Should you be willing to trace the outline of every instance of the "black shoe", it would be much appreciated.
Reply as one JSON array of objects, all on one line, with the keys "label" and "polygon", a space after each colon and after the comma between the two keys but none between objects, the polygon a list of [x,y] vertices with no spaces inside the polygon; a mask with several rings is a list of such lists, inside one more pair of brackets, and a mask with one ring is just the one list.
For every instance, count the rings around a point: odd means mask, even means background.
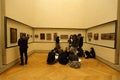
[{"label": "black shoe", "polygon": [[24,65],[22,62],[20,65]]}]

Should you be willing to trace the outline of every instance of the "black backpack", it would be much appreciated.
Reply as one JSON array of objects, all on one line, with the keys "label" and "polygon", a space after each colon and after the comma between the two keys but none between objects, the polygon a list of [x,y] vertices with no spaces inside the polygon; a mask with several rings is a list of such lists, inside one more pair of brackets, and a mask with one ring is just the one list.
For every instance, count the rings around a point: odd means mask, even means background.
[{"label": "black backpack", "polygon": [[61,52],[63,53],[59,54],[58,60],[60,64],[66,65],[68,62],[69,61],[68,58],[67,54],[65,52]]},{"label": "black backpack", "polygon": [[54,64],[56,60],[55,59],[55,52],[52,51],[48,53],[47,62],[49,64]]}]

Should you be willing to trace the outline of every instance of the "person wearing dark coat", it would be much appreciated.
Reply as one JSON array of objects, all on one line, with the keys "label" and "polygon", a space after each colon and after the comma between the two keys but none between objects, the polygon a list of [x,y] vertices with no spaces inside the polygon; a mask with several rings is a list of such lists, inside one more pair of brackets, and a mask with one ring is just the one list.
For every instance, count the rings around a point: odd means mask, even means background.
[{"label": "person wearing dark coat", "polygon": [[52,52],[51,50],[48,54],[47,60],[47,64],[54,64],[56,61],[55,57],[55,53],[53,49]]},{"label": "person wearing dark coat", "polygon": [[68,61],[68,56],[66,52],[61,52],[63,53],[59,54],[58,60],[60,64],[66,65],[67,64],[69,60]]},{"label": "person wearing dark coat", "polygon": [[79,48],[82,48],[83,44],[83,38],[80,33],[79,35],[78,33],[79,44]]},{"label": "person wearing dark coat", "polygon": [[73,40],[71,46],[70,51],[74,52],[74,54],[77,54],[77,49],[79,45],[79,41],[76,34],[73,35]]},{"label": "person wearing dark coat", "polygon": [[60,47],[60,40],[58,35],[56,38],[56,48],[59,49]]},{"label": "person wearing dark coat", "polygon": [[91,58],[95,58],[96,56],[96,55],[95,51],[93,47],[89,48],[92,50],[90,50]]},{"label": "person wearing dark coat", "polygon": [[[29,37],[27,37],[23,34],[18,41],[18,44],[20,52],[20,58],[21,62],[20,65],[23,65],[28,63],[28,57],[27,53],[28,45],[28,41]],[[25,63],[24,60],[24,55],[25,57]]]}]

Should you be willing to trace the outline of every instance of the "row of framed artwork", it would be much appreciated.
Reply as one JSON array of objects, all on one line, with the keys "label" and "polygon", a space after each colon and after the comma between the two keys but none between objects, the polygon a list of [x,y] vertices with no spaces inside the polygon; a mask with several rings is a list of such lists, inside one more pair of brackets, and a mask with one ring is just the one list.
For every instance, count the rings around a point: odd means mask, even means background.
[{"label": "row of framed artwork", "polygon": [[[39,38],[39,36],[40,36],[40,40],[52,40],[52,34],[52,33],[40,33],[40,35],[39,34],[35,34],[35,38]],[[60,35],[60,39],[68,39],[68,35]],[[53,40],[56,40],[57,35],[58,37],[57,33],[53,33],[53,38],[55,38]]]},{"label": "row of framed artwork", "polygon": [[[34,37],[34,38],[40,38],[40,40],[52,40],[52,34],[52,33],[40,33],[40,36],[39,34],[35,34]],[[10,43],[17,43],[17,29],[15,28],[10,28]],[[30,38],[32,38],[33,36],[29,34],[22,32],[20,32],[20,38],[23,34],[29,37]],[[68,35],[63,35],[65,34],[61,35],[60,34],[60,39],[68,39]],[[55,38],[53,40],[55,40],[58,35],[57,33],[53,33],[53,38]]]},{"label": "row of framed artwork", "polygon": [[101,40],[115,40],[115,33],[100,33],[102,34],[98,33],[94,33],[94,34],[91,32],[90,31],[87,35],[88,37],[88,41],[91,41],[92,37],[94,40],[99,40],[99,35],[101,35]]}]

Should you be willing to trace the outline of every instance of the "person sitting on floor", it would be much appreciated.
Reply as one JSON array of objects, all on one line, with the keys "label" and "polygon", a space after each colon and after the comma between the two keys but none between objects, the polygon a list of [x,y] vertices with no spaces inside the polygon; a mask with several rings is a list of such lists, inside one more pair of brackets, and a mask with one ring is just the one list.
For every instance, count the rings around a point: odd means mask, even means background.
[{"label": "person sitting on floor", "polygon": [[70,67],[75,68],[80,68],[81,64],[80,65],[80,61],[77,55],[75,55],[72,51],[69,57],[69,63]]}]

